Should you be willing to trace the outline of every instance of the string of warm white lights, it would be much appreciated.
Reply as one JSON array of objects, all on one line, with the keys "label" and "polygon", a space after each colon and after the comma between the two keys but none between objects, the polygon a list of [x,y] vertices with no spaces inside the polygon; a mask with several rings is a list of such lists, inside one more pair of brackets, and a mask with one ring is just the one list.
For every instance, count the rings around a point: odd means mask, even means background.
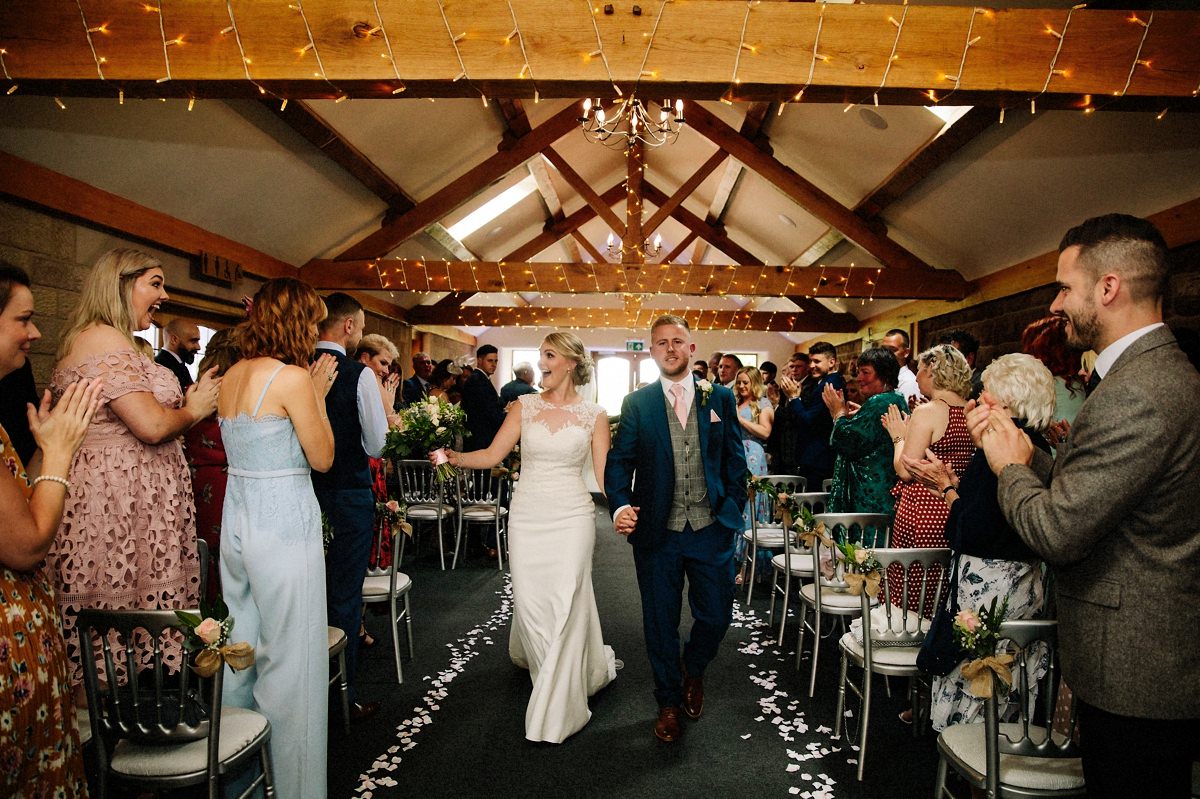
[{"label": "string of warm white lights", "polygon": [[[821,1],[818,17],[817,27],[813,45],[809,71],[807,79],[804,85],[792,98],[793,102],[800,102],[805,92],[811,84],[815,73],[815,65],[818,60],[825,62],[829,60],[828,56],[822,55],[819,51],[819,44],[822,30],[825,11],[827,3]],[[781,104],[779,113],[781,113],[786,104]]]},{"label": "string of warm white lights", "polygon": [[80,0],[76,0],[76,4],[80,14],[87,41],[95,62],[98,75],[102,81],[107,79],[103,72],[102,66],[103,62],[102,58],[98,55],[94,45],[92,34],[98,32],[102,32],[107,33],[106,23],[95,27],[89,25],[83,8]]},{"label": "string of warm white lights", "polygon": [[746,32],[751,9],[756,0],[747,0],[739,40],[738,46],[735,50],[735,55],[733,68],[729,86],[726,92],[721,96],[720,101],[728,105],[732,105],[734,87],[740,84],[738,73],[742,51],[746,48],[755,53],[755,48],[745,43]]},{"label": "string of warm white lights", "polygon": [[407,87],[401,77],[390,40],[386,30],[383,18],[379,9],[377,0],[372,0],[373,7],[375,12],[378,23],[378,28],[368,31],[368,35],[373,35],[377,32],[381,34],[384,40],[387,51],[385,55],[389,60],[393,69],[398,85],[392,92],[393,95],[399,94],[405,91]]},{"label": "string of warm white lights", "polygon": [[1087,4],[1078,4],[1069,9],[1068,13],[1061,32],[1054,30],[1051,26],[1047,25],[1046,32],[1057,38],[1058,43],[1050,64],[1045,82],[1039,96],[1047,91],[1051,81],[1055,75],[1065,75],[1065,71],[1057,68],[1057,61],[1061,52],[1072,17],[1075,10],[1083,7]]},{"label": "string of warm white lights", "polygon": [[309,42],[299,51],[302,56],[310,50],[313,54],[319,71],[313,75],[319,77],[333,89],[338,94],[334,102],[342,102],[349,98],[346,94],[329,80],[318,48],[303,6],[303,0],[296,0],[288,6],[299,13]]},{"label": "string of warm white lights", "polygon": [[1128,73],[1126,82],[1118,96],[1124,97],[1131,83],[1136,67],[1140,65],[1149,67],[1150,63],[1141,59],[1141,53],[1154,18],[1154,12],[1151,10],[1148,21],[1143,21],[1134,13],[1130,18],[1131,21],[1141,25],[1143,29],[1142,35],[1136,52]]},{"label": "string of warm white lights", "polygon": [[5,79],[11,83],[10,87],[6,90],[6,94],[10,95],[16,92],[19,87],[18,83],[12,78],[8,71],[4,56],[9,52],[5,49],[0,47],[0,69],[3,73]]},{"label": "string of warm white lights", "polygon": [[891,51],[888,57],[881,82],[873,97],[875,106],[879,106],[879,99],[878,94],[884,87],[893,64],[898,58],[897,52],[898,46],[907,16],[909,8],[906,0],[905,1],[900,20],[897,21],[894,16],[889,16],[888,20],[897,28]]},{"label": "string of warm white lights", "polygon": [[581,0],[587,9],[589,18],[593,28],[596,39],[597,49],[588,54],[589,57],[599,57],[604,65],[609,83],[612,85],[617,96],[622,96],[622,92],[620,88],[614,80],[608,60],[604,50],[603,42],[595,16],[599,11],[599,9],[593,9],[591,0]]},{"label": "string of warm white lights", "polygon": [[466,37],[466,32],[455,35],[452,30],[449,23],[442,0],[437,0],[437,4],[446,30],[460,67],[460,73],[452,80],[455,82],[465,79],[469,79],[468,73],[459,48],[457,43]]},{"label": "string of warm white lights", "polygon": [[505,39],[506,44],[514,38],[518,41],[522,53],[523,65],[519,77],[524,78],[527,74],[534,88],[534,104],[540,103],[540,92],[537,85],[526,49],[524,39],[511,0],[506,1],[514,26],[512,31]]},{"label": "string of warm white lights", "polygon": [[162,45],[166,75],[157,79],[156,83],[165,83],[172,79],[169,53],[168,49],[170,46],[182,44],[182,35],[168,41],[165,32],[165,25],[161,2],[153,7],[157,14],[161,41]]},{"label": "string of warm white lights", "polygon": [[946,80],[954,80],[955,84],[951,93],[958,90],[960,85],[965,66],[967,55],[971,47],[983,37],[979,36],[972,36],[976,16],[980,14],[985,13],[985,9],[974,7],[970,16],[963,50],[961,56],[959,67],[955,76],[947,75]]},{"label": "string of warm white lights", "polygon": [[646,70],[646,65],[655,40],[656,35],[666,4],[673,2],[673,0],[661,0],[653,25],[648,38],[647,44],[635,83],[635,92],[643,76],[654,76],[654,72]]},{"label": "string of warm white lights", "polygon": [[[262,95],[268,94],[266,89],[252,78],[249,68],[251,60],[246,54],[232,7],[232,0],[226,0],[226,7],[230,25],[221,31],[222,36],[233,32],[247,81],[254,85]],[[283,105],[286,106],[286,98]]]}]

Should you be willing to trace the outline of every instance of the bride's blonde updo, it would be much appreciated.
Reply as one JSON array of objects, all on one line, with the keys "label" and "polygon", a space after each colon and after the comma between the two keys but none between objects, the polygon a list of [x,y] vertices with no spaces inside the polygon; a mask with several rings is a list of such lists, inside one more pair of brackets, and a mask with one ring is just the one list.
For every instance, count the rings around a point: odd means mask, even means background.
[{"label": "bride's blonde updo", "polygon": [[570,332],[560,331],[547,335],[543,342],[544,345],[549,345],[565,358],[575,361],[577,365],[571,372],[572,381],[574,385],[581,386],[591,382],[593,373],[593,362],[579,337]]}]

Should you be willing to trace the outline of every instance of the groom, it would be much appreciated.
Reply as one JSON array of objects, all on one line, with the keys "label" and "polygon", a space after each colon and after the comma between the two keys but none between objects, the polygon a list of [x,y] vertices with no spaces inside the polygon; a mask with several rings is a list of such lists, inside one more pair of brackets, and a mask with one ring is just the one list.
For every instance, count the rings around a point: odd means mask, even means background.
[{"label": "groom", "polygon": [[[731,622],[734,591],[734,539],[741,531],[746,463],[733,396],[728,389],[694,378],[689,367],[695,348],[685,319],[665,314],[653,323],[651,353],[661,372],[661,379],[625,397],[618,430],[605,468],[605,487],[617,533],[627,536],[633,548],[643,612],[644,631],[660,711],[653,731],[659,739],[670,743],[681,737],[680,710],[696,720],[704,709],[703,676]],[[694,623],[681,654],[679,628],[684,575],[689,584],[689,602]]]}]

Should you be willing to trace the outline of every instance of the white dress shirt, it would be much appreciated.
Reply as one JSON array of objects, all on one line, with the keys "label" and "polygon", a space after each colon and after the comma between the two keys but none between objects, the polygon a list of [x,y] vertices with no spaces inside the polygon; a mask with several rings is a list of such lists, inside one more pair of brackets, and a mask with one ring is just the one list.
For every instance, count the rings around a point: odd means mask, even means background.
[{"label": "white dress shirt", "polygon": [[1146,334],[1159,327],[1163,326],[1164,322],[1157,322],[1133,331],[1114,342],[1097,355],[1093,371],[1098,374],[1100,378],[1104,378],[1113,365],[1129,346]]},{"label": "white dress shirt", "polygon": [[900,367],[896,390],[908,400],[916,398],[919,402],[922,396],[915,375],[907,365]]},{"label": "white dress shirt", "polygon": [[[684,403],[685,412],[689,412],[695,396],[695,378],[689,373],[679,381],[673,381],[662,375],[659,380],[668,404],[674,407],[674,396],[671,390],[674,385],[681,385],[684,390],[682,399]],[[624,509],[631,507],[630,505],[622,505],[611,514],[614,522]]]}]

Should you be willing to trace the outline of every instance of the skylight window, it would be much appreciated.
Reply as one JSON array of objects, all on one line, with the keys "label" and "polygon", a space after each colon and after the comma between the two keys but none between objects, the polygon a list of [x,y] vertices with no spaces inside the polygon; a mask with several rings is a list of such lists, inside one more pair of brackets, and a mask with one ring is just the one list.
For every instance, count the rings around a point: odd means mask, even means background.
[{"label": "skylight window", "polygon": [[938,117],[944,122],[943,127],[939,132],[939,136],[947,130],[964,115],[972,109],[972,106],[947,106],[935,105],[933,106],[925,106],[926,110]]},{"label": "skylight window", "polygon": [[449,233],[460,242],[498,217],[536,190],[536,180],[530,175],[485,203],[448,229]]}]

